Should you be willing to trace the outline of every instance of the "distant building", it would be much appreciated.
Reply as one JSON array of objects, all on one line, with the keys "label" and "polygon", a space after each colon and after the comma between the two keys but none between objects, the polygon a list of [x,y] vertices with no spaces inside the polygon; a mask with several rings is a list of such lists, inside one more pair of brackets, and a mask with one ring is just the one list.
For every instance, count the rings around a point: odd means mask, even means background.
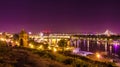
[{"label": "distant building", "polygon": [[115,33],[110,32],[112,31],[107,30],[102,34],[108,35],[106,36],[115,35]]},{"label": "distant building", "polygon": [[28,45],[28,36],[27,32],[23,29],[19,34],[19,38],[20,46],[27,47]]}]

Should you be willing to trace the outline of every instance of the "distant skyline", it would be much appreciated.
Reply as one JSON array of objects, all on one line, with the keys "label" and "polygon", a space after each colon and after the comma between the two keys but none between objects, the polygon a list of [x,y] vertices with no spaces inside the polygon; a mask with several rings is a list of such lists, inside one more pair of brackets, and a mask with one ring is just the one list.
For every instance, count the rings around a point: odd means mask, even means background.
[{"label": "distant skyline", "polygon": [[120,33],[120,7],[119,0],[118,1],[112,0],[4,0],[0,1],[0,31],[3,32],[16,32],[16,33],[20,31],[24,28],[27,32],[31,31],[32,32],[40,32],[44,30],[46,31],[57,32],[69,33],[82,32],[92,32],[94,33],[99,32],[103,32],[107,29],[108,29],[113,32],[118,33]]}]

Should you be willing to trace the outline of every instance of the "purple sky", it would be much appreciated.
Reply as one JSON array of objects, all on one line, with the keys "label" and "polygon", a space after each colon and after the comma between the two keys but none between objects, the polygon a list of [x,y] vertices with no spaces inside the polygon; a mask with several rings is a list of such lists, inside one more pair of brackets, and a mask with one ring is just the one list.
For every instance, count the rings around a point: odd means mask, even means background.
[{"label": "purple sky", "polygon": [[28,31],[37,32],[39,32],[45,30],[49,30],[52,32],[68,32],[66,33],[73,32],[103,32],[107,29],[112,30],[110,31],[120,33],[120,3],[114,0],[93,0],[1,0],[0,3],[0,31],[17,32],[18,32],[23,28]]}]

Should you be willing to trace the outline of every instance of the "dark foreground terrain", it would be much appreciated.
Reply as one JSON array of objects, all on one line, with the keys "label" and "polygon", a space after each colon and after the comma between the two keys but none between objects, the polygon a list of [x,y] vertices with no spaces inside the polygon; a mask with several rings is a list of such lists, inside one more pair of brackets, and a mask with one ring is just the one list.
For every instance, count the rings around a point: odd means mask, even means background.
[{"label": "dark foreground terrain", "polygon": [[105,63],[91,60],[84,57],[79,57],[73,58],[75,57],[71,55],[71,56],[54,52],[43,50],[39,50],[27,48],[19,47],[12,47],[4,46],[0,46],[0,67],[112,67],[115,65],[112,63]]}]

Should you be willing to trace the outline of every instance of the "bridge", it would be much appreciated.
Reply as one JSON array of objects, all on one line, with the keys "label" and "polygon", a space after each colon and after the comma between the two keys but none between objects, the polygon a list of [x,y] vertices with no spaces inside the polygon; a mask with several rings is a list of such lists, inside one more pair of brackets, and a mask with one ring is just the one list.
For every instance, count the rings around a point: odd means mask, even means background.
[{"label": "bridge", "polygon": [[50,44],[51,45],[57,45],[58,42],[62,39],[66,39],[68,41],[68,45],[70,45],[72,47],[79,48],[86,51],[89,51],[96,50],[94,51],[101,50],[105,52],[111,52],[109,53],[115,52],[115,48],[114,47],[115,45],[120,46],[120,35],[115,35],[117,34],[110,32],[112,31],[107,30],[103,33],[99,34],[54,34],[56,33],[52,34],[45,34],[41,33],[37,35],[31,35],[28,37],[32,38],[37,42],[44,42],[44,41]]},{"label": "bridge", "polygon": [[30,35],[29,37],[33,39],[37,42],[41,42],[45,41],[49,43],[51,45],[57,45],[58,42],[62,39],[70,39],[71,35],[69,34],[45,34],[41,33],[37,35]]}]

